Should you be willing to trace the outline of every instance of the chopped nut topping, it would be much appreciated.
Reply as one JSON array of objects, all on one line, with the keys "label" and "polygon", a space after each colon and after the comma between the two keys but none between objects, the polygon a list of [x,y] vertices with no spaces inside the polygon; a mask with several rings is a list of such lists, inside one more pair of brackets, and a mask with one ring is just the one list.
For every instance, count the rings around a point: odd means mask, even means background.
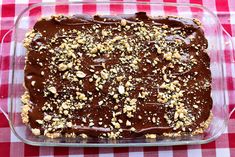
[{"label": "chopped nut topping", "polygon": [[125,89],[124,86],[120,85],[118,88],[119,95],[120,93],[121,95],[125,93]]},{"label": "chopped nut topping", "polygon": [[44,116],[44,118],[45,121],[49,121],[53,118],[52,117],[51,115],[48,115]]},{"label": "chopped nut topping", "polygon": [[126,126],[131,126],[131,123],[128,119],[126,122]]},{"label": "chopped nut topping", "polygon": [[32,81],[31,84],[33,86],[35,86],[36,81]]},{"label": "chopped nut topping", "polygon": [[124,18],[123,20],[122,18],[121,23],[122,26],[126,26],[127,22]]},{"label": "chopped nut topping", "polygon": [[43,121],[41,120],[37,120],[35,121],[39,124],[43,124]]},{"label": "chopped nut topping", "polygon": [[56,88],[52,86],[47,88],[48,90],[49,91],[54,94],[58,93],[57,92]]},{"label": "chopped nut topping", "polygon": [[35,136],[39,136],[41,134],[39,129],[35,128],[30,130],[32,131],[32,132]]},{"label": "chopped nut topping", "polygon": [[108,80],[109,75],[107,71],[106,70],[102,70],[101,73],[101,77],[106,80],[107,78]]},{"label": "chopped nut topping", "polygon": [[85,73],[81,71],[77,71],[76,74],[78,78],[82,78],[86,77],[86,74]]},{"label": "chopped nut topping", "polygon": [[72,126],[72,122],[68,122],[66,123],[67,127],[71,128]]},{"label": "chopped nut topping", "polygon": [[81,137],[85,139],[85,138],[89,138],[88,137],[87,135],[83,133],[84,134],[80,134]]},{"label": "chopped nut topping", "polygon": [[77,96],[78,99],[86,101],[88,98],[85,96],[86,95],[80,92],[76,92]]},{"label": "chopped nut topping", "polygon": [[59,71],[63,71],[67,70],[67,65],[63,63],[62,63],[58,65],[58,69]]},{"label": "chopped nut topping", "polygon": [[146,138],[155,139],[157,137],[156,134],[146,134],[145,136]]}]

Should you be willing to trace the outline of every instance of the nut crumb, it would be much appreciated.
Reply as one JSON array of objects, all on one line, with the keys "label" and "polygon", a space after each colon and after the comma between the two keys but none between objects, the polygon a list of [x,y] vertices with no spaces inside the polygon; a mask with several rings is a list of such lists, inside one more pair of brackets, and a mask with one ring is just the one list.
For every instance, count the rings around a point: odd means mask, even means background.
[{"label": "nut crumb", "polygon": [[81,71],[77,71],[76,74],[78,78],[82,78],[86,77],[86,74],[85,73]]},{"label": "nut crumb", "polygon": [[127,22],[126,19],[122,19],[121,21],[121,25],[124,26],[126,26]]},{"label": "nut crumb", "polygon": [[39,129],[35,128],[33,128],[31,129],[32,133],[36,136],[39,136],[41,134]]},{"label": "nut crumb", "polygon": [[56,88],[52,86],[47,88],[48,90],[49,91],[54,94],[58,93],[57,92]]},{"label": "nut crumb", "polygon": [[131,126],[131,123],[128,119],[126,122],[126,126]]},{"label": "nut crumb", "polygon": [[123,95],[125,93],[125,89],[123,85],[119,85],[118,90],[119,94]]}]

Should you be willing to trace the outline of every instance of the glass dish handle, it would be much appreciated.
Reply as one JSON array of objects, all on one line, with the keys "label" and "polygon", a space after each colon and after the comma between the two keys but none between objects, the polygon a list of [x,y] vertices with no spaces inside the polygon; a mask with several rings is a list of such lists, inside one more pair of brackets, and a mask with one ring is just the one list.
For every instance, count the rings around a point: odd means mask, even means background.
[{"label": "glass dish handle", "polygon": [[[4,54],[3,45],[6,38],[13,30],[13,28],[12,28],[8,30],[6,34],[4,34],[3,38],[2,36],[0,51],[0,78],[2,78],[2,68],[4,64],[3,56]],[[0,104],[0,110],[4,115],[7,119],[8,121],[9,119],[7,108],[8,107],[6,103],[4,107],[4,104]],[[0,85],[2,85],[2,79],[0,79]],[[1,90],[0,93],[2,92]]]},{"label": "glass dish handle", "polygon": [[[235,51],[234,47],[235,49],[234,44],[231,36],[222,26],[224,37],[225,46],[224,44],[225,48],[225,49],[229,49],[231,53],[231,62],[233,65],[234,67],[235,65]],[[229,114],[229,118],[231,117],[235,110],[235,106],[230,112]],[[235,82],[234,83],[235,85]]]}]

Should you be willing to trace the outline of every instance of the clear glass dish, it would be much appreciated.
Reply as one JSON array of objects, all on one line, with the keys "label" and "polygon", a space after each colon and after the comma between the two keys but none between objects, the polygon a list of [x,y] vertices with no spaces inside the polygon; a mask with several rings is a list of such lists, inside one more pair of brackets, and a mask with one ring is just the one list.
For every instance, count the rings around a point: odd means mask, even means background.
[{"label": "clear glass dish", "polygon": [[[233,48],[231,38],[227,32],[223,29],[216,16],[210,11],[203,6],[197,5],[166,3],[126,2],[67,2],[63,3],[43,3],[35,4],[23,10],[16,20],[15,24],[12,28],[3,38],[2,43],[4,42],[5,37],[11,38],[10,65],[10,87],[9,95],[10,99],[6,107],[1,104],[0,108],[5,114],[9,122],[11,129],[16,136],[25,143],[32,145],[45,146],[66,146],[89,147],[112,147],[135,146],[157,146],[203,144],[214,140],[222,134],[226,128],[229,117],[228,105],[226,105],[225,88],[226,84],[225,80],[224,63],[224,49],[233,56]],[[111,15],[120,14],[132,14],[138,11],[146,12],[149,15],[168,15],[181,16],[187,18],[197,18],[202,22],[205,35],[209,42],[208,53],[211,59],[210,67],[212,74],[212,91],[211,95],[213,99],[213,107],[212,111],[214,116],[210,126],[205,133],[197,136],[188,137],[172,138],[142,139],[129,140],[87,139],[86,140],[78,138],[73,139],[65,138],[50,139],[45,137],[35,137],[21,121],[20,113],[21,111],[21,106],[20,97],[24,91],[23,84],[24,74],[23,70],[25,62],[25,54],[26,50],[23,46],[22,42],[27,31],[32,28],[36,21],[43,16],[49,16],[55,14],[73,15],[74,14],[88,14],[92,15],[97,14]],[[230,59],[235,60],[232,56]]]}]

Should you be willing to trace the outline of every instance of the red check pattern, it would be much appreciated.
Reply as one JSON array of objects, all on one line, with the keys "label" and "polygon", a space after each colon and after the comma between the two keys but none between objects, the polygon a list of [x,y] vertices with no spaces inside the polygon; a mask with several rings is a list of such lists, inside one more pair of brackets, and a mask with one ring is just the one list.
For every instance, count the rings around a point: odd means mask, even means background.
[{"label": "red check pattern", "polygon": [[[11,157],[30,156],[39,156],[43,157],[50,156],[58,156],[62,157],[69,156],[75,156],[86,157],[90,156],[113,157],[143,157],[154,157],[152,156],[161,157],[165,156],[186,157],[208,157],[212,156],[223,157],[235,157],[235,114],[232,115],[229,121],[228,126],[224,134],[214,141],[210,143],[202,145],[184,146],[156,147],[135,147],[113,148],[77,148],[69,147],[71,148],[63,147],[39,147],[27,145],[18,140],[10,130],[10,128],[6,119],[2,113],[0,113],[0,156],[4,157],[13,156]],[[203,5],[217,14],[223,26],[232,37],[234,44],[235,42],[235,0],[160,0],[156,2],[194,3]],[[24,8],[34,3],[45,2],[49,0],[0,0],[0,39],[2,39],[4,35],[14,23],[15,19]],[[5,38],[1,54],[0,69],[1,74],[0,83],[0,105],[6,109],[6,105],[8,102],[9,90],[9,76],[10,66],[9,53],[11,48],[10,45],[10,38]],[[229,56],[232,55],[225,52],[226,78],[227,84],[226,93],[230,111],[235,107],[235,83],[234,65]],[[113,10],[117,9],[125,9],[125,6],[109,5],[107,9]],[[88,8],[84,5],[83,10],[90,9],[98,11],[102,9],[94,5]],[[66,5],[61,7],[56,7],[56,11],[61,9],[68,11]],[[141,5],[136,6],[136,10],[142,7]],[[34,13],[35,12],[30,12],[29,16]],[[148,1],[155,1],[153,0],[145,0]],[[130,0],[135,1],[137,0]]]}]

